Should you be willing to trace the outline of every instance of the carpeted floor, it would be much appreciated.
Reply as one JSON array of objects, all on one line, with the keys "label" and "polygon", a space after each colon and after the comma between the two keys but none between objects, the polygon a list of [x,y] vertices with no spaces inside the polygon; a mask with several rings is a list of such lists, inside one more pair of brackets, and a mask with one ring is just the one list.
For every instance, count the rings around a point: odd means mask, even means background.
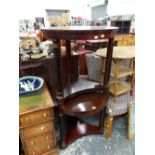
[{"label": "carpeted floor", "polygon": [[106,139],[103,135],[91,135],[83,137],[77,140],[66,148],[67,149],[61,150],[63,149],[59,149],[59,155],[134,155],[135,153],[135,139],[133,139],[129,141],[127,138],[127,118],[123,117],[125,118],[118,119],[114,121],[113,126],[111,137],[110,141],[108,143]]}]

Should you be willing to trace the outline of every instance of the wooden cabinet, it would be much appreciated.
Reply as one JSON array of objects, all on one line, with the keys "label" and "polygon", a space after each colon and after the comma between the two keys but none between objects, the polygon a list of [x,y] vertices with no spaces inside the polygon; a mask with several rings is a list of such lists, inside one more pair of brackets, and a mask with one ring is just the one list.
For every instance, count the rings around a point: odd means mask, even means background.
[{"label": "wooden cabinet", "polygon": [[[50,155],[57,155],[56,136],[55,136],[54,115],[53,109],[54,105],[51,97],[45,84],[44,82],[44,87],[38,92],[32,95],[22,96],[19,97],[20,111],[19,123],[20,131],[20,136],[24,150],[25,155],[45,155],[43,154]],[[39,99],[38,101],[38,97],[39,95]]]},{"label": "wooden cabinet", "polygon": [[131,24],[131,20],[113,20],[112,22],[111,20],[111,25],[114,26],[118,27],[119,29],[117,33],[120,34],[129,34]]}]

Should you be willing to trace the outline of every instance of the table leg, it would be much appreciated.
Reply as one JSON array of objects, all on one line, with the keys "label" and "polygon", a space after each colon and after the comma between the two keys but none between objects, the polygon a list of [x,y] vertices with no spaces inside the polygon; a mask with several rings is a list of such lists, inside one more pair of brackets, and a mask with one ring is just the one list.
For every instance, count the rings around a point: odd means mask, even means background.
[{"label": "table leg", "polygon": [[106,108],[103,108],[105,109],[101,111],[99,115],[99,123],[100,131],[103,132],[104,126],[104,117],[105,119]]},{"label": "table leg", "polygon": [[115,62],[114,73],[114,101],[115,103],[117,98],[118,84],[118,79],[119,69],[119,65],[120,61],[121,60],[117,59],[113,62]]},{"label": "table leg", "polygon": [[61,104],[63,99],[63,92],[62,88],[61,73],[61,64],[60,60],[61,62],[60,54],[61,50],[60,52],[60,40],[54,40],[55,45],[54,46],[53,52],[54,56],[54,61],[55,73],[56,89],[56,97],[58,101],[58,104]]},{"label": "table leg", "polygon": [[65,121],[65,117],[63,113],[61,112],[59,113],[60,123],[60,144],[61,148],[65,148],[66,146],[66,130]]},{"label": "table leg", "polygon": [[108,116],[107,124],[106,129],[106,135],[105,135],[107,139],[108,141],[111,135],[112,130],[113,118],[112,116]]},{"label": "table leg", "polygon": [[132,68],[133,73],[131,77],[131,89],[130,94],[133,95],[134,86],[135,82],[135,60],[132,60],[133,63]]}]

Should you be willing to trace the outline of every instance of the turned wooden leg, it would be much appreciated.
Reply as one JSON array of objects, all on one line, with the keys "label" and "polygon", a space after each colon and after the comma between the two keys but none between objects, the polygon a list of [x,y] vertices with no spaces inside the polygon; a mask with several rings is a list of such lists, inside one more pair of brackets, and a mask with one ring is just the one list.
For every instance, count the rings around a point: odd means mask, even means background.
[{"label": "turned wooden leg", "polygon": [[130,80],[131,84],[131,88],[130,95],[133,95],[133,93],[135,82],[135,68],[134,70],[135,66],[135,61],[133,59],[133,65],[132,69],[133,73]]},{"label": "turned wooden leg", "polygon": [[134,85],[134,75],[132,75],[131,80],[131,88],[130,95],[133,95]]},{"label": "turned wooden leg", "polygon": [[115,80],[114,85],[114,101],[115,103],[117,99],[118,87],[118,82],[119,68],[119,64],[121,60],[119,59],[115,60],[114,59],[115,64],[114,75],[114,82]]},{"label": "turned wooden leg", "polygon": [[66,139],[66,131],[65,122],[65,118],[64,114],[60,112],[59,114],[60,122],[60,146],[61,148],[65,148],[66,146],[66,141],[65,143]]},{"label": "turned wooden leg", "polygon": [[113,118],[112,116],[108,116],[106,128],[106,135],[105,135],[107,139],[108,141],[111,135],[112,128]]}]

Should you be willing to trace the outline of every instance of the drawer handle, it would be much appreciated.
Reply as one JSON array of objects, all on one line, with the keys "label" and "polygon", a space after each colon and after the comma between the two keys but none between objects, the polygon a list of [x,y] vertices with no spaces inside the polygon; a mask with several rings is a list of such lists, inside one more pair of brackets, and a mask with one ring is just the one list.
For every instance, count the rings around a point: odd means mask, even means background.
[{"label": "drawer handle", "polygon": [[48,115],[45,113],[43,113],[43,117],[46,117]]},{"label": "drawer handle", "polygon": [[46,128],[43,126],[39,129],[44,130]]},{"label": "drawer handle", "polygon": [[31,141],[31,145],[34,145],[34,143],[35,142]]}]

